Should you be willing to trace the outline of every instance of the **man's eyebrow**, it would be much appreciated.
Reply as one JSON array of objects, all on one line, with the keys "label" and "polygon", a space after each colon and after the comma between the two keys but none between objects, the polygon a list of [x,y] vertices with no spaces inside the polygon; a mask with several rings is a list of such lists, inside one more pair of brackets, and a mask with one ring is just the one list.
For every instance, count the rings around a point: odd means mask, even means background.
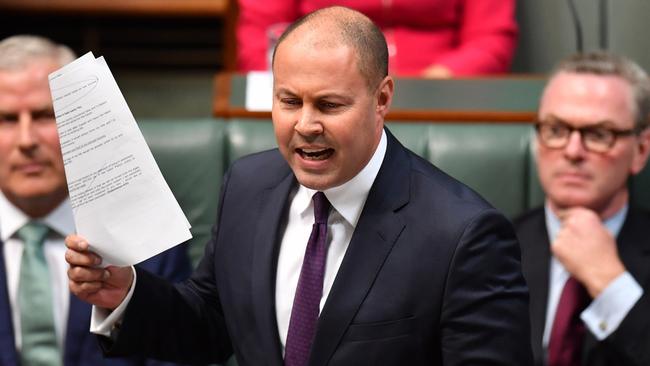
[{"label": "man's eyebrow", "polygon": [[[54,110],[52,106],[48,106],[39,109],[35,109],[30,111],[32,118],[49,117],[53,117],[55,114]],[[0,110],[0,118],[7,120],[18,120],[19,112],[12,112]]]},{"label": "man's eyebrow", "polygon": [[289,96],[296,96],[296,94],[285,88],[280,88],[276,91],[275,95],[278,96],[282,95]]},{"label": "man's eyebrow", "polygon": [[0,119],[5,120],[16,120],[18,117],[18,113],[5,111],[0,110]]},{"label": "man's eyebrow", "polygon": [[348,96],[336,93],[323,93],[325,94],[318,95],[317,98],[318,99],[350,99]]},{"label": "man's eyebrow", "polygon": [[41,117],[50,117],[54,116],[54,111],[52,107],[46,107],[44,108],[31,111],[32,118]]},{"label": "man's eyebrow", "polygon": [[[596,128],[600,127],[615,128],[617,127],[615,122],[611,120],[603,119],[605,120],[599,120],[588,124],[581,127],[582,128]],[[540,122],[561,123],[572,126],[575,125],[569,121],[554,115],[548,115],[545,119],[540,119]]]}]

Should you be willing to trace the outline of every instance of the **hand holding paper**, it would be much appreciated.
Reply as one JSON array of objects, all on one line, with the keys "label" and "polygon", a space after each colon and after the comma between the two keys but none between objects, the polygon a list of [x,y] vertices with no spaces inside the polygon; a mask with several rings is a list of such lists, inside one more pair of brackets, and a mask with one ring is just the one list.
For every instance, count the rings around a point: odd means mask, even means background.
[{"label": "hand holding paper", "polygon": [[103,265],[113,264],[122,266],[135,264],[191,238],[190,225],[164,179],[103,57],[95,59],[91,52],[49,75],[49,79],[71,202],[78,234],[89,242],[92,250],[103,258]]}]

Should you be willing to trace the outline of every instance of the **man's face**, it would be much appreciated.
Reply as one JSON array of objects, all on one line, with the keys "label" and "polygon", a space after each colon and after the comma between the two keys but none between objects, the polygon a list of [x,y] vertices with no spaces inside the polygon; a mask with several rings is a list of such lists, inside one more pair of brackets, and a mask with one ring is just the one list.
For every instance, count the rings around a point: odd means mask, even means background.
[{"label": "man's face", "polygon": [[392,100],[393,82],[389,77],[385,78],[376,90],[369,90],[366,80],[357,68],[357,58],[352,48],[339,44],[332,45],[308,44],[294,34],[286,39],[277,49],[274,64],[274,95],[272,112],[275,134],[281,152],[302,185],[317,190],[322,190],[338,186],[348,181],[361,171],[371,158],[381,137],[384,117]]},{"label": "man's face", "polygon": [[[583,144],[577,131],[572,131],[566,147],[553,149],[545,146],[537,139],[537,161],[540,180],[549,202],[555,211],[577,206],[589,208],[606,217],[616,212],[626,203],[628,198],[626,182],[629,175],[638,173],[644,166],[648,152],[648,133],[638,135],[619,136],[611,148],[604,152],[596,152],[588,151]],[[618,77],[562,72],[551,79],[541,100],[538,119],[543,123],[562,123],[575,127],[601,125],[611,129],[625,130],[634,128],[634,105],[631,88],[625,80]]]},{"label": "man's face", "polygon": [[23,70],[0,71],[0,188],[9,200],[28,213],[31,206],[42,206],[44,202],[50,202],[52,207],[61,202],[67,195],[67,189],[60,147],[48,84],[47,75],[60,66],[51,61],[39,60],[32,62]]}]

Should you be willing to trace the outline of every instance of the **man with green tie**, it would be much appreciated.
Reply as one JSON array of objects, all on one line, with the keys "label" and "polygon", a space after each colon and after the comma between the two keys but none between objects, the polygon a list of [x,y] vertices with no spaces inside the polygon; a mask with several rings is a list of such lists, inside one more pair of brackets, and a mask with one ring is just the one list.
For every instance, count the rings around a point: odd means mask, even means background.
[{"label": "man with green tie", "polygon": [[[48,74],[73,60],[76,55],[68,48],[36,36],[15,36],[0,41],[0,366],[99,365],[152,365],[161,363],[142,359],[104,359],[96,341],[87,331],[90,319],[90,306],[69,295],[64,237],[76,231],[69,201],[64,168],[48,82]],[[160,275],[176,281],[189,274],[190,266],[184,247],[180,246],[141,264]]]}]

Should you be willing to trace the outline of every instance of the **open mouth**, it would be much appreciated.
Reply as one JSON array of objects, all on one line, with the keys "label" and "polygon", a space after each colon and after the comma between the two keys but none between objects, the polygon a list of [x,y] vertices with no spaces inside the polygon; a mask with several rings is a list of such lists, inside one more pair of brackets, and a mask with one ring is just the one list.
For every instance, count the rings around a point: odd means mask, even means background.
[{"label": "open mouth", "polygon": [[330,148],[320,149],[299,149],[301,148],[295,150],[303,159],[308,160],[325,160],[332,156],[335,150]]}]

